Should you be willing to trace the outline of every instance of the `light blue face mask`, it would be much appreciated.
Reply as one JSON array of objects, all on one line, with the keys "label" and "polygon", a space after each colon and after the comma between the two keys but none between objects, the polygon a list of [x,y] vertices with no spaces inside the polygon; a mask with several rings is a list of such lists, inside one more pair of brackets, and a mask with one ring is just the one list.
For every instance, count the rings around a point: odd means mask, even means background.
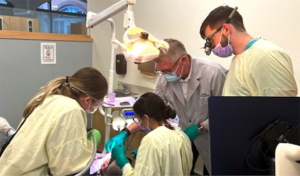
[{"label": "light blue face mask", "polygon": [[179,66],[179,64],[175,71],[170,74],[165,74],[164,77],[165,78],[167,82],[176,82],[181,78],[184,66],[182,68],[181,72],[179,76],[176,75],[176,72]]}]

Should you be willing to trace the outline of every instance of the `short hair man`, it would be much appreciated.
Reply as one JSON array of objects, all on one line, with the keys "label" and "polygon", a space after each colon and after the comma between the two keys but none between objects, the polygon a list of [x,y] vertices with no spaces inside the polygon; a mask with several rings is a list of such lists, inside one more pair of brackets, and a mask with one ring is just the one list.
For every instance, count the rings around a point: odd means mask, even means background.
[{"label": "short hair man", "polygon": [[200,32],[201,37],[207,41],[206,45],[212,49],[214,54],[220,57],[227,57],[233,54],[235,55],[232,61],[224,86],[222,95],[227,96],[297,96],[297,87],[293,71],[292,62],[288,54],[283,49],[269,41],[262,39],[255,39],[249,34],[247,32],[243,23],[243,19],[239,12],[235,12],[231,19],[228,18],[234,9],[228,6],[219,6],[210,12],[201,25]]}]

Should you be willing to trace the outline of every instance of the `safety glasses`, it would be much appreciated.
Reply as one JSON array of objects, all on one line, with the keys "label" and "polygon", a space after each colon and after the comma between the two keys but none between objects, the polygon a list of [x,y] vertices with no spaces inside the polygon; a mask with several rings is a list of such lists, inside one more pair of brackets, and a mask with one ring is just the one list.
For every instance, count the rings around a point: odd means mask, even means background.
[{"label": "safety glasses", "polygon": [[163,70],[160,70],[156,68],[155,71],[159,73],[166,74],[167,74],[171,75],[173,71],[173,68],[174,70],[175,66],[179,66],[177,65],[181,62],[179,62],[183,56],[181,56],[175,63],[171,68]]},{"label": "safety glasses", "polygon": [[205,41],[206,40],[204,47],[206,55],[210,55],[213,48],[212,47],[212,39],[215,35],[215,34],[221,30],[223,26],[222,24],[219,28],[218,28],[211,34],[207,37],[206,37]]}]

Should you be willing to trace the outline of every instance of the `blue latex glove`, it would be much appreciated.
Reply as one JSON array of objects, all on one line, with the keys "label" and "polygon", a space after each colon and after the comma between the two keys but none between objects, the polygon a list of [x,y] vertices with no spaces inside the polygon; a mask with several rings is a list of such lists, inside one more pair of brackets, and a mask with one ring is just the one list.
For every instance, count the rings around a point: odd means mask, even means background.
[{"label": "blue latex glove", "polygon": [[115,145],[112,149],[112,151],[111,155],[113,159],[114,158],[115,159],[117,164],[121,169],[123,168],[125,164],[129,163],[125,154],[125,146],[124,148],[123,144],[119,144],[121,145]]},{"label": "blue latex glove", "polygon": [[[96,139],[96,143],[99,144],[101,140],[101,135],[99,131],[95,129],[92,129],[94,133]],[[87,137],[87,139],[91,141],[92,143],[93,141],[93,137],[90,131],[89,130]]]},{"label": "blue latex glove", "polygon": [[192,140],[193,140],[200,134],[198,130],[198,124],[194,124],[196,125],[192,125],[185,129],[184,131],[188,137]]},{"label": "blue latex glove", "polygon": [[136,158],[138,151],[139,150],[132,150],[130,153],[133,159],[137,159]]},{"label": "blue latex glove", "polygon": [[127,138],[127,133],[123,131],[121,132],[117,135],[112,138],[107,142],[106,141],[105,148],[107,152],[109,152],[113,149],[111,148],[115,148],[113,147],[120,144],[123,144],[125,140],[126,136]]}]

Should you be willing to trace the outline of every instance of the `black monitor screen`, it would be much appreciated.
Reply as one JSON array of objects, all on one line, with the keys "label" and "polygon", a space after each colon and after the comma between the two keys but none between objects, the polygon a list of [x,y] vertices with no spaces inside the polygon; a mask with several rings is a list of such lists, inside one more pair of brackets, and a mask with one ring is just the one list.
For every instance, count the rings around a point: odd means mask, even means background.
[{"label": "black monitor screen", "polygon": [[[264,155],[268,150],[263,143],[258,144],[259,140],[253,140],[258,134],[264,130],[267,126],[283,116],[288,116],[288,118],[281,119],[292,125],[299,126],[300,102],[300,97],[209,97],[209,116],[210,138],[211,175],[267,175],[271,172],[270,167],[272,162]],[[252,151],[250,155],[248,154]]]}]

